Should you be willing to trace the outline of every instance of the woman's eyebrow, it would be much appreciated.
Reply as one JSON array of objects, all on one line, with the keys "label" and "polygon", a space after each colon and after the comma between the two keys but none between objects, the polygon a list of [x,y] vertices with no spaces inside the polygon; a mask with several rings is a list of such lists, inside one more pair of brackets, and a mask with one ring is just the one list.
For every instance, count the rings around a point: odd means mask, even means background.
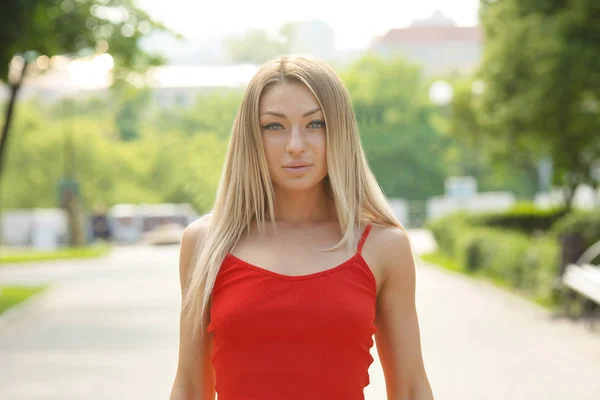
[{"label": "woman's eyebrow", "polygon": [[[265,111],[262,115],[268,114],[271,115],[281,118],[287,118],[285,114],[276,112],[274,111]],[[321,108],[319,107],[316,108],[303,114],[302,117],[303,118],[304,118],[313,114],[319,111],[321,111]]]},{"label": "woman's eyebrow", "polygon": [[267,111],[262,114],[262,115],[266,115],[266,114],[275,116],[281,118],[285,119],[287,118],[284,114],[272,111]]},{"label": "woman's eyebrow", "polygon": [[319,107],[316,108],[303,114],[302,117],[304,118],[313,114],[319,111],[321,111],[321,108]]}]

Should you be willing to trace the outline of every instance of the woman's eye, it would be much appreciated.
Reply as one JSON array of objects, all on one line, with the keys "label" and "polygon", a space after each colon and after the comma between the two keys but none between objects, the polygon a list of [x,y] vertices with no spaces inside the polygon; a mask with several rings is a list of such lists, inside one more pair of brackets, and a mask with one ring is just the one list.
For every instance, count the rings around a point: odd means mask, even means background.
[{"label": "woman's eye", "polygon": [[316,120],[318,121],[313,121],[309,124],[309,128],[314,129],[321,129],[325,127],[325,123],[324,121]]},{"label": "woman's eye", "polygon": [[283,127],[281,124],[277,123],[271,123],[264,126],[263,125],[263,129],[272,130],[276,130],[283,129]]}]

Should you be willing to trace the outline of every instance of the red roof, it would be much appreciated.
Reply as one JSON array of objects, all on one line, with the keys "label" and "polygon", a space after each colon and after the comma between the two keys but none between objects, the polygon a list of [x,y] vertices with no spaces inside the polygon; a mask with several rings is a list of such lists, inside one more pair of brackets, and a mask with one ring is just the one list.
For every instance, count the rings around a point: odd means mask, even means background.
[{"label": "red roof", "polygon": [[432,42],[447,42],[451,41],[474,42],[483,42],[483,31],[479,26],[473,27],[441,26],[414,26],[407,28],[392,29],[386,34],[377,40],[377,44],[382,45],[396,45],[409,43]]}]

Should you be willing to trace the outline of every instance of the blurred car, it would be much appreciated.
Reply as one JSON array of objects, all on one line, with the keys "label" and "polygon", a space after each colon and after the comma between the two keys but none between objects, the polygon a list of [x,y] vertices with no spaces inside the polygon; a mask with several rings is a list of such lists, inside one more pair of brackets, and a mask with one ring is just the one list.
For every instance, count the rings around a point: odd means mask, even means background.
[{"label": "blurred car", "polygon": [[182,235],[185,228],[181,225],[176,223],[167,223],[158,225],[150,231],[147,232],[143,235],[142,242],[147,244],[154,245],[162,245],[179,244],[181,240]]}]

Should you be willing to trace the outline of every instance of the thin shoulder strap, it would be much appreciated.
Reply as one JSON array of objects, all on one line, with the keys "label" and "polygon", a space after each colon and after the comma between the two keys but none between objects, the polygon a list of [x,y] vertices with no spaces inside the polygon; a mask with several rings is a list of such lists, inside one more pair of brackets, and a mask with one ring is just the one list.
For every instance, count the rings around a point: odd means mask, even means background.
[{"label": "thin shoulder strap", "polygon": [[362,249],[366,240],[371,229],[372,226],[369,222],[365,228],[358,244],[357,252],[360,254],[362,253]]}]

